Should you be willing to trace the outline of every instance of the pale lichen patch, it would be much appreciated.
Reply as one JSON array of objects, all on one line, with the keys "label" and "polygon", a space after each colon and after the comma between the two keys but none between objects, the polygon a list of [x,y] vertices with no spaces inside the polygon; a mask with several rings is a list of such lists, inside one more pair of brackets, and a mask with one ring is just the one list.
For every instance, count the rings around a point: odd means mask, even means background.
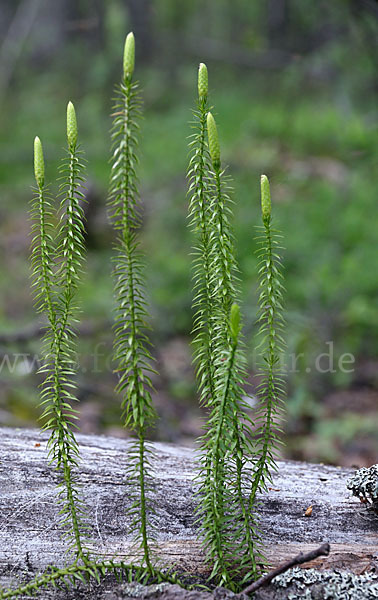
[{"label": "pale lichen patch", "polygon": [[314,600],[318,598],[327,598],[335,600],[372,600],[378,598],[378,575],[372,573],[368,573],[357,575],[347,571],[320,571],[313,569],[303,569],[296,567],[276,577],[272,585],[276,588],[290,589],[290,594],[284,596],[293,600]]},{"label": "pale lichen patch", "polygon": [[356,471],[352,478],[348,480],[347,488],[352,491],[353,495],[359,498],[362,502],[369,503],[378,513],[378,463],[368,468],[362,468]]}]

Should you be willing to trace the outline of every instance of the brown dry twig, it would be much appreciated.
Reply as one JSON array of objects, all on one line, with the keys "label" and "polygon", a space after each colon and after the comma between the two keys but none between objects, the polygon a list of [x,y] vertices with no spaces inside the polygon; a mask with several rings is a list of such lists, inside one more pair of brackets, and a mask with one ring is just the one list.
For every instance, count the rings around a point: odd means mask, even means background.
[{"label": "brown dry twig", "polygon": [[283,564],[260,578],[248,586],[243,590],[242,594],[238,595],[240,598],[244,595],[251,594],[261,587],[268,584],[278,575],[285,572],[292,567],[308,562],[317,558],[320,556],[328,556],[330,549],[329,542],[323,544],[318,548],[306,553],[301,552],[293,558]]}]

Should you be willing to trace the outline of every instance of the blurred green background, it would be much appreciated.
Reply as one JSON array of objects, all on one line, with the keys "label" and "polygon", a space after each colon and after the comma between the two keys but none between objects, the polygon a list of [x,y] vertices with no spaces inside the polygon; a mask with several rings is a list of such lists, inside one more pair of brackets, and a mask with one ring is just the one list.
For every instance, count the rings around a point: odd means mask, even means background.
[{"label": "blurred green background", "polygon": [[191,112],[195,105],[197,68],[200,60],[208,65],[211,96],[220,134],[223,160],[234,180],[235,228],[243,291],[243,307],[250,376],[248,393],[253,401],[256,298],[255,225],[259,223],[259,177],[263,171],[270,177],[276,222],[284,234],[288,357],[285,456],[293,458],[363,466],[377,461],[378,432],[378,322],[377,115],[378,3],[371,0],[96,0],[1,0],[0,7],[0,248],[0,422],[14,426],[34,425],[39,414],[36,360],[40,346],[40,331],[29,287],[29,232],[28,207],[33,183],[32,141],[39,134],[44,145],[48,181],[54,181],[65,144],[65,110],[68,99],[75,103],[81,141],[88,161],[87,262],[81,290],[82,320],[79,342],[79,391],[82,431],[126,435],[119,424],[119,399],[115,397],[111,358],[112,282],[111,277],[112,233],[107,221],[105,204],[109,174],[109,133],[113,88],[120,79],[124,36],[133,29],[137,43],[136,70],[144,94],[140,173],[144,216],[141,242],[147,257],[147,286],[158,370],[155,399],[161,419],[152,435],[158,439],[190,444],[199,435],[203,416],[197,405],[190,346],[191,312],[190,250],[193,240],[187,228],[186,173]]}]

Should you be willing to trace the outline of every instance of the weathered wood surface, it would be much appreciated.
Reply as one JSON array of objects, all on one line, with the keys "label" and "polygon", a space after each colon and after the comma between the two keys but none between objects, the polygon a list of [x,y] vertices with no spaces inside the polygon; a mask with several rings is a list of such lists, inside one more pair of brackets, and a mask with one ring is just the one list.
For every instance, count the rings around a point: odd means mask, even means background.
[{"label": "weathered wood surface", "polygon": [[[279,463],[279,469],[269,492],[261,498],[261,528],[265,539],[266,555],[273,567],[302,551],[307,551],[328,540],[331,545],[330,557],[318,559],[315,565],[323,568],[346,567],[359,574],[378,561],[378,519],[350,495],[346,487],[346,481],[353,471],[320,465],[285,461]],[[48,564],[63,565],[66,559],[58,523],[58,508],[56,502],[55,475],[46,458],[46,435],[36,430],[20,430],[0,428],[0,585],[8,585],[17,577],[43,570]],[[125,509],[130,495],[130,489],[123,472],[127,459],[128,441],[107,437],[78,435],[82,459],[80,474],[83,496],[88,508],[93,548],[109,557],[128,559],[130,547]],[[163,561],[193,573],[205,574],[206,570],[194,522],[195,499],[193,491],[194,453],[192,449],[165,444],[155,443],[154,448],[156,454],[153,499],[156,510],[155,521],[159,554]],[[306,510],[312,504],[312,517],[304,516]]]}]

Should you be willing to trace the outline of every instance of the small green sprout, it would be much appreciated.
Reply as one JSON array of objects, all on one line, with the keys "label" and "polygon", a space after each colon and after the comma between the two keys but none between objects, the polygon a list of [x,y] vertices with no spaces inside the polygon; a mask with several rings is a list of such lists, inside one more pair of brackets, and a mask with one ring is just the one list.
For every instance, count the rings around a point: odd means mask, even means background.
[{"label": "small green sprout", "polygon": [[212,161],[213,166],[216,171],[219,171],[220,167],[220,148],[218,135],[216,123],[214,117],[210,111],[207,115],[207,121],[208,139],[210,156]]},{"label": "small green sprout", "polygon": [[76,147],[78,134],[77,125],[76,115],[74,106],[72,102],[70,101],[67,106],[67,135],[68,145],[70,150],[74,150]]},{"label": "small green sprout", "polygon": [[204,63],[200,63],[199,67],[198,76],[198,89],[199,99],[202,100],[206,100],[208,93],[208,71],[206,66]]},{"label": "small green sprout", "polygon": [[123,62],[124,74],[125,79],[129,80],[132,76],[134,71],[135,57],[135,40],[133,32],[130,32],[127,36],[125,41],[124,52],[124,58]]},{"label": "small green sprout", "polygon": [[265,223],[269,221],[271,216],[271,203],[270,188],[269,181],[267,176],[263,174],[261,177],[261,202],[262,214],[263,222]]},{"label": "small green sprout", "polygon": [[239,306],[235,303],[233,303],[231,308],[230,315],[230,327],[231,333],[234,343],[236,343],[239,335],[241,326],[240,325],[240,311]]},{"label": "small green sprout", "polygon": [[40,189],[44,187],[44,174],[45,170],[44,165],[44,161],[42,145],[40,138],[37,135],[34,140],[34,169],[35,177],[37,184]]}]

